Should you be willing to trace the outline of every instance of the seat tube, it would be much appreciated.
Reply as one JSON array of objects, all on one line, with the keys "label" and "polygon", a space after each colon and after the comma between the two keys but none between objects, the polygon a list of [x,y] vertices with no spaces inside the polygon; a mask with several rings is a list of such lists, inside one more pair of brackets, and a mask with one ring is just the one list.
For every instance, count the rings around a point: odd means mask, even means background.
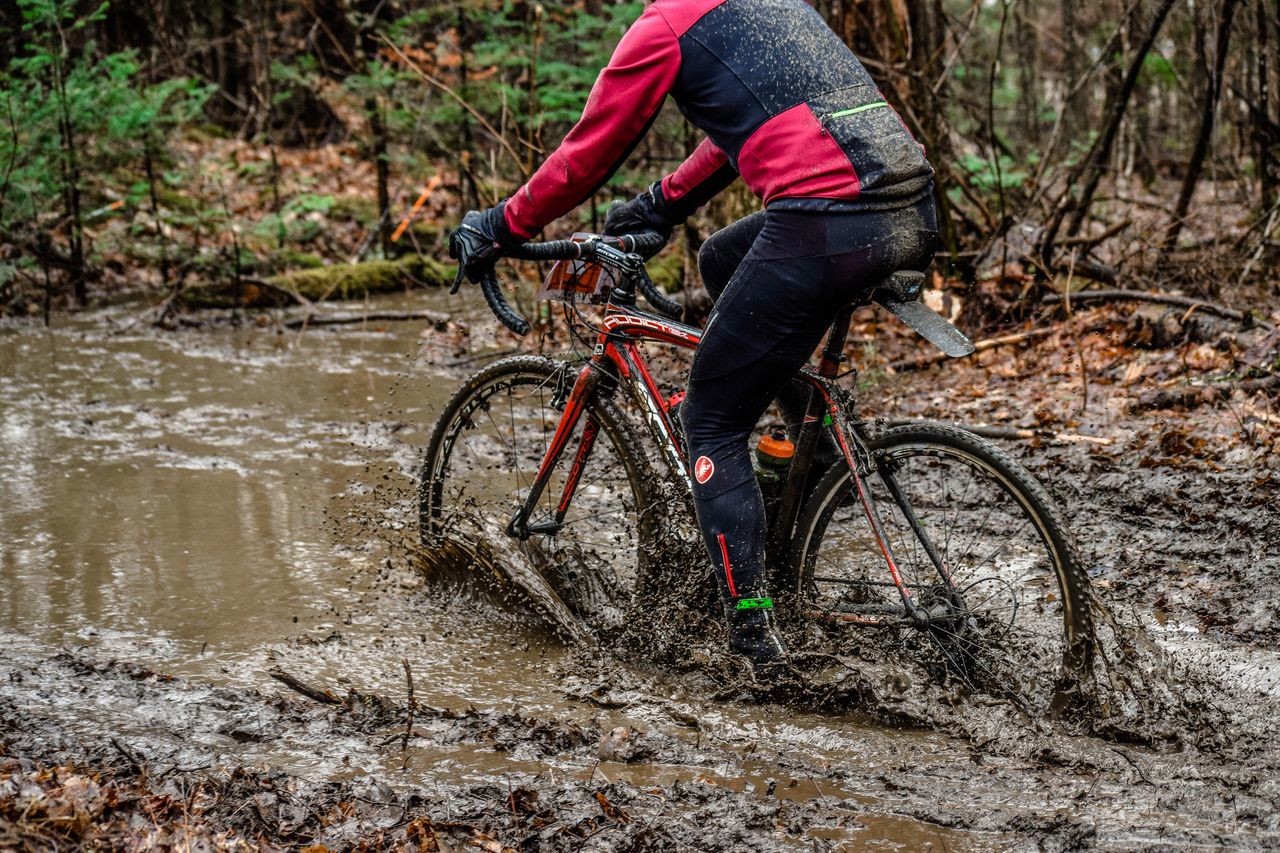
[{"label": "seat tube", "polygon": [[824,348],[819,366],[819,374],[825,378],[831,379],[837,375],[841,364],[844,358],[844,345],[847,338],[854,307],[850,304],[841,309],[834,321],[826,344]]},{"label": "seat tube", "polygon": [[[804,485],[808,482],[814,454],[821,431],[822,422],[828,412],[826,398],[817,387],[811,386],[809,399],[797,439],[796,449],[779,510],[770,533],[770,543],[776,552],[779,545],[791,546],[796,521],[801,507]],[[837,375],[843,356],[843,350],[854,307],[850,305],[841,309],[834,321],[820,360],[818,375],[831,380]]]}]

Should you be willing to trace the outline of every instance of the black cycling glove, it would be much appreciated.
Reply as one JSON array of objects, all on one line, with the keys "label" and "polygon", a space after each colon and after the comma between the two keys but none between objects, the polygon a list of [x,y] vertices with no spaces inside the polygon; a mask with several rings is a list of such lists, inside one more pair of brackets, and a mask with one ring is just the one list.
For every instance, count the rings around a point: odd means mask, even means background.
[{"label": "black cycling glove", "polygon": [[505,201],[483,211],[470,211],[464,215],[461,225],[451,233],[449,240],[449,255],[459,262],[459,272],[475,283],[479,283],[503,252],[520,245],[526,241],[514,235],[507,226],[505,216]]},{"label": "black cycling glove", "polygon": [[[663,198],[660,183],[655,183],[630,201],[613,205],[607,213],[603,230],[606,235],[617,236],[647,232],[655,232],[663,238],[663,246],[670,239],[673,228],[685,220],[687,215],[674,210]],[[661,245],[644,254],[649,258],[662,249]]]}]

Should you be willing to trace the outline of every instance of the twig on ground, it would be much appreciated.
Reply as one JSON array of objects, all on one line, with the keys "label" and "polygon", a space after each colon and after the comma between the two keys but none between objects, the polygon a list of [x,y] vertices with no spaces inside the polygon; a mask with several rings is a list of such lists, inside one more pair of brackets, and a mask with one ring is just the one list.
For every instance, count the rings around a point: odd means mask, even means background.
[{"label": "twig on ground", "polygon": [[336,705],[342,704],[340,699],[327,690],[309,686],[293,676],[278,668],[268,670],[268,675],[293,690],[321,704]]},{"label": "twig on ground", "polygon": [[1241,381],[1201,385],[1195,385],[1173,389],[1163,389],[1143,395],[1129,407],[1131,412],[1176,408],[1192,408],[1222,400],[1234,390],[1240,390],[1249,393],[1280,388],[1280,373],[1269,376]]},{"label": "twig on ground", "polygon": [[1058,247],[1077,247],[1092,248],[1119,234],[1133,225],[1132,219],[1125,219],[1111,226],[1099,234],[1093,235],[1082,235],[1065,238],[1057,241]]},{"label": "twig on ground", "polygon": [[936,423],[967,431],[984,438],[1019,440],[1032,440],[1039,439],[1059,443],[1088,443],[1106,446],[1114,443],[1113,439],[1096,436],[1090,436],[1072,433],[1057,433],[1049,431],[998,425],[977,425],[936,421],[923,421],[919,419],[885,419],[884,424],[890,427],[910,425],[925,422]]},{"label": "twig on ground", "polygon": [[409,740],[412,734],[416,705],[413,680],[410,663],[407,658],[403,658],[402,662],[405,674],[407,686],[407,716],[406,727],[402,737],[401,745],[402,759],[402,769],[407,768],[407,749]]},{"label": "twig on ground", "polygon": [[[1051,334],[1058,330],[1054,328],[1038,328],[1015,333],[974,342],[975,353],[1001,346],[1014,344]],[[920,356],[896,362],[890,364],[889,368],[895,372],[903,372],[917,370],[948,360],[946,353],[938,352],[924,356]]]},{"label": "twig on ground", "polygon": [[[1228,319],[1243,322],[1249,315],[1235,309],[1193,298],[1174,294],[1118,289],[1081,291],[1071,294],[1070,298],[1072,302],[1142,301],[1181,307],[1194,308]],[[1062,294],[1048,294],[1041,299],[1046,305],[1065,301]],[[1269,322],[1253,317],[1254,322],[1266,328],[1273,328]]]},{"label": "twig on ground", "polygon": [[360,324],[368,322],[395,322],[424,320],[439,326],[451,321],[453,317],[442,312],[425,310],[421,311],[401,311],[372,312],[357,314],[335,314],[326,316],[322,314],[308,314],[303,317],[284,321],[283,326],[290,329],[298,329],[311,327]]},{"label": "twig on ground", "polygon": [[145,781],[147,774],[145,767],[137,756],[130,750],[125,747],[118,739],[113,737],[110,742],[114,749],[122,755],[128,763],[131,769],[141,778]]}]

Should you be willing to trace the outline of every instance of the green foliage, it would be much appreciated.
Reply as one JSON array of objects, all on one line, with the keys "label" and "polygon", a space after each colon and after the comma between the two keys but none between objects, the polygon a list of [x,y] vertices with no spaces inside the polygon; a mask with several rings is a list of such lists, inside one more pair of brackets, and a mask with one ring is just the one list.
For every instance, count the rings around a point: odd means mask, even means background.
[{"label": "green foliage", "polygon": [[1146,80],[1170,87],[1177,86],[1179,78],[1178,73],[1169,59],[1157,52],[1150,52],[1143,57],[1142,72]]},{"label": "green foliage", "polygon": [[1000,155],[998,162],[987,157],[966,154],[959,157],[959,163],[970,185],[985,191],[994,191],[999,188],[1010,189],[1021,186],[1027,179],[1029,175],[1028,171],[1010,157],[1004,154]]},{"label": "green foliage", "polygon": [[124,185],[103,188],[136,200],[144,194],[142,158],[161,158],[169,131],[197,117],[213,88],[181,77],[150,84],[142,81],[135,52],[127,51],[101,55],[91,40],[72,46],[71,38],[104,15],[108,7],[105,2],[86,15],[77,15],[73,0],[17,0],[22,13],[23,50],[11,60],[0,76],[0,101],[9,121],[9,132],[0,138],[0,174],[9,174],[9,182],[0,198],[0,228],[11,228],[46,217],[66,195],[78,171],[82,185],[91,174],[97,180],[123,168],[135,176]]},{"label": "green foliage", "polygon": [[262,238],[271,238],[281,234],[286,240],[296,243],[303,243],[313,240],[321,233],[323,225],[336,203],[336,199],[330,195],[303,193],[294,196],[282,205],[279,215],[271,215],[263,218],[255,227],[253,233]]}]

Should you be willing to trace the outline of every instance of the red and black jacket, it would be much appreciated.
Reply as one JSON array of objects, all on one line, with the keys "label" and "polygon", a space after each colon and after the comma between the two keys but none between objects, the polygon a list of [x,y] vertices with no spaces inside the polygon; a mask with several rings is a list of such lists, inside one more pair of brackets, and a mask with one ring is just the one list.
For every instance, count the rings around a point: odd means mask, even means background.
[{"label": "red and black jacket", "polygon": [[653,122],[669,94],[685,116],[708,135],[687,161],[661,181],[664,199],[689,213],[740,176],[769,209],[846,210],[898,207],[928,193],[933,173],[921,149],[861,64],[805,0],[655,0],[627,31],[593,88],[581,118],[559,147],[505,206],[508,227],[518,236],[528,238],[590,196],[615,172]]}]

